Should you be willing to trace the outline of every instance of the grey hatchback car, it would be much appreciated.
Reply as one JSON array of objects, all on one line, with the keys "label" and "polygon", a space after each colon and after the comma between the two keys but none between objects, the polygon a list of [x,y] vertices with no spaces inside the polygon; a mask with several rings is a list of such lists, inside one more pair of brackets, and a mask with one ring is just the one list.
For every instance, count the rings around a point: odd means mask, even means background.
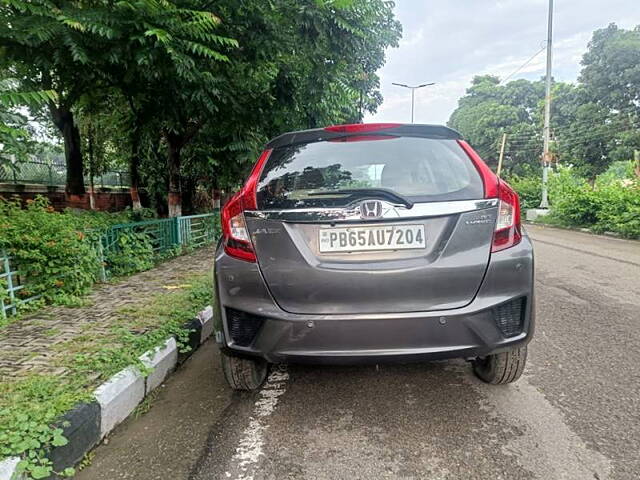
[{"label": "grey hatchback car", "polygon": [[519,198],[509,185],[497,177],[457,132],[444,126],[403,124],[352,124],[282,134],[267,144],[242,189],[224,206],[221,215],[223,235],[215,254],[214,283],[216,302],[214,326],[225,377],[233,389],[257,389],[265,379],[269,363],[341,363],[417,361],[459,357],[471,361],[476,375],[490,384],[515,382],[523,372],[534,327],[534,262],[531,242],[521,227]]}]

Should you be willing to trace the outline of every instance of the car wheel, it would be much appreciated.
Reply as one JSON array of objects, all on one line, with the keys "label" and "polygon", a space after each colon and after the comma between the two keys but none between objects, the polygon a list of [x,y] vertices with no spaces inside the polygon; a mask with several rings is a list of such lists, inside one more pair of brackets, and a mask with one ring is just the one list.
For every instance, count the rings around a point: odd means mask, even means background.
[{"label": "car wheel", "polygon": [[230,387],[236,390],[254,390],[260,387],[264,381],[267,375],[268,365],[266,361],[259,359],[253,359],[237,357],[221,352],[220,354],[223,372],[226,380]]},{"label": "car wheel", "polygon": [[485,382],[491,384],[506,384],[511,383],[519,379],[523,372],[525,367],[527,356],[527,346],[514,349],[504,352],[477,358],[473,361],[473,368],[476,375]]}]

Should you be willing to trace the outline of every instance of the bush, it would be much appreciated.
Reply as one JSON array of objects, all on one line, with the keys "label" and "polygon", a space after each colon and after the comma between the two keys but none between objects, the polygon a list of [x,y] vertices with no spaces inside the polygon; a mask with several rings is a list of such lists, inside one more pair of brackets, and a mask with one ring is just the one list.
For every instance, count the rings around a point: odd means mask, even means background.
[{"label": "bush", "polygon": [[618,233],[624,236],[632,238],[640,238],[640,184],[636,182],[628,184],[618,183],[613,183],[600,187],[593,191],[593,195],[597,198],[598,209],[596,214],[597,220],[593,226],[594,231],[601,232],[609,231]]},{"label": "bush", "polygon": [[82,231],[77,220],[70,221],[69,215],[55,212],[45,199],[40,198],[27,202],[26,208],[21,208],[19,201],[0,201],[0,250],[6,252],[12,259],[12,264],[22,272],[22,283],[27,285],[17,293],[22,298],[40,295],[48,302],[67,304],[75,302],[79,296],[86,294],[97,278],[98,268],[98,257],[90,238]]},{"label": "bush", "polygon": [[529,176],[523,177],[514,175],[508,178],[507,181],[516,191],[520,198],[521,208],[524,210],[531,208],[536,208],[540,205],[541,199],[541,187],[542,185],[540,176]]},{"label": "bush", "polygon": [[551,213],[542,221],[566,226],[585,227],[599,233],[608,231],[617,233],[630,238],[640,238],[640,185],[637,180],[623,177],[630,172],[624,162],[617,162],[621,165],[614,165],[606,172],[596,179],[593,186],[584,179],[577,175],[571,167],[561,167],[549,177],[549,196],[551,207]]}]

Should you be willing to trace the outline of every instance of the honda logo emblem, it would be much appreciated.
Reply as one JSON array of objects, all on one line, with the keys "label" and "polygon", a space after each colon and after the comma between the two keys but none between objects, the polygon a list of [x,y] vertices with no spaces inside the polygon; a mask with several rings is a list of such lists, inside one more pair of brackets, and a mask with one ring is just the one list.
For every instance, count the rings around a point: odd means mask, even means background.
[{"label": "honda logo emblem", "polygon": [[369,219],[380,218],[382,215],[382,203],[377,200],[369,200],[367,201],[363,201],[360,205],[360,214],[361,218],[365,219]]}]

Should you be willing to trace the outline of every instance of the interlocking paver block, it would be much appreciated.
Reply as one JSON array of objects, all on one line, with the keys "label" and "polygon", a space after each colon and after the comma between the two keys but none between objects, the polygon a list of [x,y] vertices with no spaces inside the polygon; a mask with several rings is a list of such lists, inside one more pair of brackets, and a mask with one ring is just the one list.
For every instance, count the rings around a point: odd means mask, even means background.
[{"label": "interlocking paver block", "polygon": [[133,275],[116,284],[106,284],[97,286],[93,293],[87,297],[87,306],[78,308],[58,307],[48,307],[9,325],[0,332],[0,378],[22,376],[30,372],[57,375],[63,374],[60,365],[56,363],[56,357],[61,354],[60,349],[61,344],[81,335],[88,329],[92,332],[107,332],[116,321],[122,307],[143,305],[155,294],[168,292],[163,286],[183,283],[184,276],[201,274],[209,272],[212,264],[214,251],[213,247],[207,247],[165,262],[151,270]]}]

